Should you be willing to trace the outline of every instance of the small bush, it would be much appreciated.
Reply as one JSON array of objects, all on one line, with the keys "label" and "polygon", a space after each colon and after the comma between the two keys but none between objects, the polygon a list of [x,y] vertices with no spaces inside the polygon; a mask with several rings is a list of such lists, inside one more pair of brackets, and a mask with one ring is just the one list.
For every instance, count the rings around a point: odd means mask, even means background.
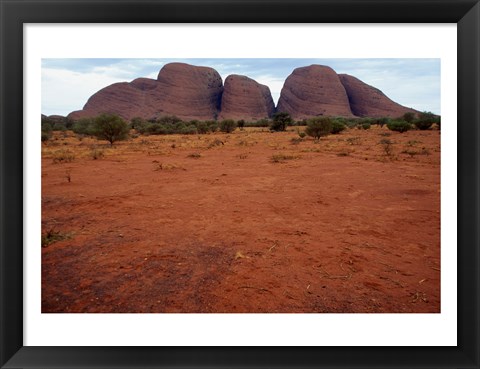
[{"label": "small bush", "polygon": [[196,125],[197,129],[197,132],[200,134],[205,134],[209,132],[210,131],[207,122],[200,122]]},{"label": "small bush", "polygon": [[220,145],[224,145],[224,142],[218,139],[216,139],[212,141],[208,146],[208,148],[210,148],[215,147]]},{"label": "small bush", "polygon": [[75,160],[75,156],[71,151],[67,150],[58,150],[60,151],[56,151],[53,155],[53,162],[54,164],[61,163],[66,163],[71,162]]},{"label": "small bush", "polygon": [[193,158],[197,159],[202,157],[202,155],[200,153],[196,152],[194,153],[190,153],[192,154],[187,155],[187,157],[192,158]]},{"label": "small bush", "polygon": [[408,123],[412,123],[415,119],[415,113],[411,112],[406,112],[402,117],[403,120]]},{"label": "small bush", "polygon": [[390,119],[385,117],[381,117],[383,118],[374,118],[372,124],[375,124],[381,127],[382,127],[390,121]]},{"label": "small bush", "polygon": [[351,145],[360,145],[361,143],[360,137],[356,137],[358,136],[354,137],[350,137],[345,140]]},{"label": "small bush", "polygon": [[94,148],[92,148],[90,152],[90,155],[93,160],[97,160],[103,158],[104,156],[104,151],[100,149]]},{"label": "small bush", "polygon": [[433,122],[429,121],[422,120],[418,120],[414,122],[414,123],[417,129],[422,130],[428,130],[433,124]]},{"label": "small bush", "polygon": [[391,157],[393,154],[393,144],[391,140],[387,139],[383,139],[379,142],[383,147],[384,151],[387,156]]},{"label": "small bush", "polygon": [[274,113],[273,119],[270,125],[270,130],[273,131],[285,131],[287,126],[292,124],[294,122],[293,121],[289,113],[285,112],[279,112],[275,114]]},{"label": "small bush", "polygon": [[44,142],[48,141],[51,137],[51,133],[49,132],[42,131],[41,134],[41,141]]},{"label": "small bush", "polygon": [[94,134],[94,123],[93,119],[89,118],[83,118],[74,123],[72,127],[73,132],[77,134],[87,135],[91,135],[90,136]]},{"label": "small bush", "polygon": [[302,137],[302,139],[306,137],[308,135],[304,132],[299,132],[298,134],[301,139]]},{"label": "small bush", "polygon": [[271,161],[275,163],[280,163],[285,161],[290,160],[298,159],[299,157],[295,155],[278,154],[271,156]]},{"label": "small bush", "polygon": [[344,130],[346,129],[346,125],[343,123],[337,120],[333,120],[332,123],[332,127],[330,133],[334,134],[338,134]]},{"label": "small bush", "polygon": [[147,123],[147,121],[140,117],[135,117],[131,119],[130,124],[130,128],[133,129],[137,130],[140,134],[143,129],[143,128]]},{"label": "small bush", "polygon": [[243,120],[238,120],[237,123],[237,127],[238,127],[242,130],[244,129],[245,125],[245,120],[241,119]]},{"label": "small bush", "polygon": [[327,135],[332,131],[332,126],[331,119],[327,117],[319,117],[317,118],[312,118],[307,121],[307,126],[305,130],[306,134],[312,137],[316,140],[318,140],[322,137]]},{"label": "small bush", "polygon": [[361,128],[365,130],[369,129],[371,128],[371,124],[369,123],[362,123]]},{"label": "small bush", "polygon": [[41,240],[41,247],[43,248],[55,242],[71,238],[71,234],[66,233],[62,233],[53,229],[49,229],[46,233],[42,235]]},{"label": "small bush", "polygon": [[231,119],[226,119],[221,121],[219,126],[220,130],[221,131],[225,133],[231,133],[236,129],[236,125],[237,125],[235,121]]},{"label": "small bush", "polygon": [[128,136],[129,130],[128,124],[120,117],[116,115],[110,114],[103,114],[95,118],[93,125],[93,130],[94,134],[98,139],[102,139],[108,141],[112,145],[117,141],[121,140],[125,140]]},{"label": "small bush", "polygon": [[205,123],[207,124],[209,131],[213,133],[217,131],[218,131],[219,127],[218,122],[212,120],[210,121],[206,121]]},{"label": "small bush", "polygon": [[403,121],[392,121],[387,124],[387,128],[393,131],[397,131],[398,132],[403,133],[411,129],[412,129],[412,125],[410,123]]}]

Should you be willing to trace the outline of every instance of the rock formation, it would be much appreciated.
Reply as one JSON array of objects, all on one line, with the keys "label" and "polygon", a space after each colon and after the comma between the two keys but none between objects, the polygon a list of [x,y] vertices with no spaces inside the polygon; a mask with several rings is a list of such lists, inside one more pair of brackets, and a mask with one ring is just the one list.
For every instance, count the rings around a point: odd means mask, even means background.
[{"label": "rock formation", "polygon": [[220,101],[223,90],[222,78],[213,68],[194,66],[182,63],[171,63],[166,65],[160,70],[157,80],[142,78],[138,78],[131,82],[116,83],[106,87],[91,96],[81,111],[72,112],[69,117],[73,119],[96,116],[102,113],[112,113],[117,114],[126,119],[137,117],[148,119],[166,115],[175,115],[184,120],[197,119],[201,120],[216,119],[220,106]]},{"label": "rock formation", "polygon": [[90,97],[82,110],[70,113],[68,118],[75,120],[87,117],[94,117],[102,113],[117,114],[127,120],[137,117],[148,119],[169,115],[175,115],[183,120],[242,119],[249,121],[272,117],[275,112],[287,112],[296,120],[314,116],[371,117],[398,117],[407,112],[419,112],[403,106],[392,101],[379,90],[347,74],[338,75],[331,67],[314,65],[295,69],[286,79],[276,109],[269,88],[246,76],[236,75],[227,76],[224,87],[219,73],[212,68],[195,66],[182,63],[168,63],[160,70],[157,79],[138,78],[130,82],[115,83],[102,89]]},{"label": "rock formation", "polygon": [[228,119],[253,121],[271,117],[275,111],[275,105],[271,96],[270,89],[266,86],[258,83],[254,80],[248,77],[239,75],[229,75],[225,81],[221,104],[221,108],[220,119]]},{"label": "rock formation", "polygon": [[223,88],[222,80],[217,71],[212,68],[206,67],[198,67],[180,63],[171,63],[164,66],[159,73],[158,78],[158,86],[155,91],[155,103],[158,115],[176,115],[180,118],[185,119],[197,119],[201,120],[214,119],[217,115],[219,110]]},{"label": "rock formation", "polygon": [[287,78],[282,89],[277,108],[277,112],[287,112],[295,119],[301,119],[316,116],[335,116],[352,117],[353,115],[349,103],[347,94],[336,72],[330,67],[318,65],[313,65],[305,67],[296,68]]},{"label": "rock formation", "polygon": [[363,82],[355,77],[345,74],[339,74],[339,77],[347,93],[351,109],[353,114],[360,117],[384,117],[397,118],[408,112],[418,113],[416,110],[405,107],[391,100],[380,90]]}]

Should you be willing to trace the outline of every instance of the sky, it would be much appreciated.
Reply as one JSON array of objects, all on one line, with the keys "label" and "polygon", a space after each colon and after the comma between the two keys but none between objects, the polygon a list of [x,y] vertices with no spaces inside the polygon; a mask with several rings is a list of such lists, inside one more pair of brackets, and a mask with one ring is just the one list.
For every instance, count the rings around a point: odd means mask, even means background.
[{"label": "sky", "polygon": [[270,88],[273,98],[276,104],[285,80],[295,68],[317,64],[329,66],[339,73],[345,73],[358,78],[364,82],[379,89],[391,99],[399,104],[422,111],[429,111],[441,115],[440,102],[440,59],[424,59],[416,58],[394,59],[274,59],[161,59],[104,59],[71,58],[67,59],[42,59],[42,115],[67,115],[73,111],[82,109],[90,96],[104,87],[117,82],[128,82],[139,77],[156,79],[161,67],[171,62],[181,62],[199,66],[207,66],[216,69],[224,80],[230,74],[245,75]]}]

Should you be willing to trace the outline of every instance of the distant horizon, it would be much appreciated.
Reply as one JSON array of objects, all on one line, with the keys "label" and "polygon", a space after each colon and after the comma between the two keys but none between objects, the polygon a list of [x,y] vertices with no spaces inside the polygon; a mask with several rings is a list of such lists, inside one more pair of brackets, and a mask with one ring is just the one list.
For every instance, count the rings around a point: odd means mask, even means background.
[{"label": "distant horizon", "polygon": [[235,58],[155,59],[107,59],[69,58],[67,59],[42,59],[42,114],[66,116],[73,111],[82,109],[89,97],[108,85],[120,82],[129,82],[140,77],[156,79],[161,68],[166,64],[176,62],[211,67],[218,71],[224,83],[227,76],[233,74],[245,75],[269,87],[276,107],[285,80],[296,68],[317,64],[329,66],[339,74],[349,74],[380,90],[392,100],[406,107],[422,111],[430,111],[441,116],[440,97],[440,59],[410,58],[381,59],[377,58],[363,59],[352,58],[338,59],[269,59]]}]

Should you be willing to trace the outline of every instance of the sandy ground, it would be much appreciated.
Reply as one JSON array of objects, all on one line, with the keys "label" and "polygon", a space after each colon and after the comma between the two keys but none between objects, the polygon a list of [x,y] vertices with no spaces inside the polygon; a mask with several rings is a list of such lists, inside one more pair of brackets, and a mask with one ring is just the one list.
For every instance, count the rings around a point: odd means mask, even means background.
[{"label": "sandy ground", "polygon": [[[42,146],[42,235],[49,233],[57,240],[42,247],[42,312],[93,312],[310,313],[360,313],[440,312],[440,131],[412,131],[402,134],[378,127],[367,130],[352,129],[323,138],[317,143],[309,138],[299,142],[292,142],[298,135],[295,131],[275,133],[253,129],[226,134],[179,136],[140,136],[114,145],[88,138],[80,140],[72,133],[56,133],[55,138]],[[380,140],[391,140],[390,150]],[[94,151],[105,156],[93,160]]]}]

